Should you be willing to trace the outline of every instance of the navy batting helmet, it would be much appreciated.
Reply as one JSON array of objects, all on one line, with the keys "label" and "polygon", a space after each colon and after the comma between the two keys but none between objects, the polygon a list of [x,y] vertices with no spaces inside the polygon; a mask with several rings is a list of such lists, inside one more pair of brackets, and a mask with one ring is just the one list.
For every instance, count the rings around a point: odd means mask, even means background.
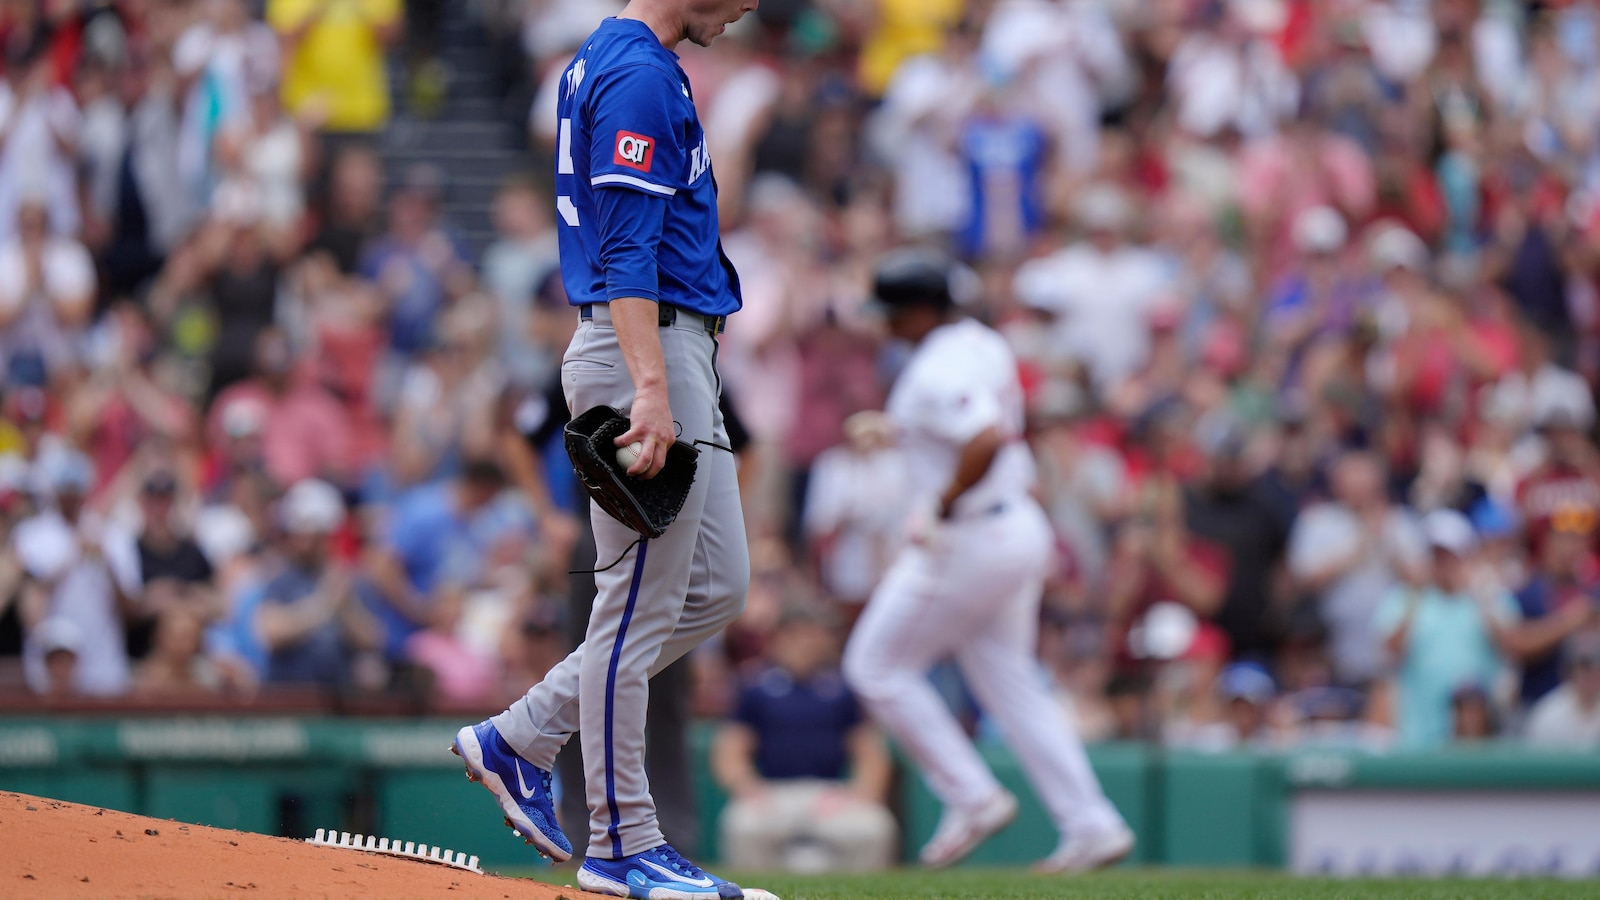
[{"label": "navy batting helmet", "polygon": [[950,258],[934,249],[910,248],[891,252],[881,259],[876,269],[874,279],[874,294],[878,303],[889,309],[918,305],[947,310],[955,305],[953,281],[956,267]]}]

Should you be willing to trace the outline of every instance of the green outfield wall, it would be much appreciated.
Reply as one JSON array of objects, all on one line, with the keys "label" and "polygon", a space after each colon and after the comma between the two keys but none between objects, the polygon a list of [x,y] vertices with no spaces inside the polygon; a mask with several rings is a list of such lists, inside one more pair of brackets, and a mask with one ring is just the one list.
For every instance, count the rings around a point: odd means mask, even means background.
[{"label": "green outfield wall", "polygon": [[[1173,752],[1138,744],[1104,744],[1089,753],[1108,795],[1140,837],[1132,863],[1212,867],[1284,867],[1321,872],[1534,871],[1600,875],[1600,851],[1585,835],[1600,841],[1600,754],[1541,754],[1501,745],[1429,755],[1310,752],[1283,756]],[[503,827],[485,791],[464,781],[459,763],[447,750],[458,721],[321,718],[84,718],[0,719],[0,788],[183,821],[296,837],[322,827],[449,846],[476,854],[489,866],[528,866],[533,855]],[[1017,821],[973,855],[973,866],[1031,863],[1053,849],[1057,834],[1005,748],[986,747],[986,759],[1023,802]],[[927,839],[937,822],[938,806],[917,774],[903,766],[895,797],[909,851]],[[707,858],[716,858],[715,822],[725,800],[710,782],[707,756],[710,728],[695,731],[697,785]]]}]

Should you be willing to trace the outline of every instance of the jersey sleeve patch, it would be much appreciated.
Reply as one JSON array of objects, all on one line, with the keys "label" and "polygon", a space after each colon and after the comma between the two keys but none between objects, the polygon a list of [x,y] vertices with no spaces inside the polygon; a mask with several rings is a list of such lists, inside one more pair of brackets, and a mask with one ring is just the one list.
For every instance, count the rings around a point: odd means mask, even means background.
[{"label": "jersey sleeve patch", "polygon": [[649,173],[652,165],[656,143],[654,138],[624,130],[619,130],[616,135],[614,147],[614,163],[644,173]]}]

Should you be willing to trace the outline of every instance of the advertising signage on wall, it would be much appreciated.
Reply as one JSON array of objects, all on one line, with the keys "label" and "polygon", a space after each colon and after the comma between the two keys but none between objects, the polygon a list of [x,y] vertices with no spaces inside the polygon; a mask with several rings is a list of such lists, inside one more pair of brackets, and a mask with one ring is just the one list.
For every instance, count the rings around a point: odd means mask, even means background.
[{"label": "advertising signage on wall", "polygon": [[1600,791],[1484,791],[1309,790],[1295,793],[1290,808],[1290,867],[1297,873],[1323,875],[1538,875],[1575,878],[1600,876]]}]

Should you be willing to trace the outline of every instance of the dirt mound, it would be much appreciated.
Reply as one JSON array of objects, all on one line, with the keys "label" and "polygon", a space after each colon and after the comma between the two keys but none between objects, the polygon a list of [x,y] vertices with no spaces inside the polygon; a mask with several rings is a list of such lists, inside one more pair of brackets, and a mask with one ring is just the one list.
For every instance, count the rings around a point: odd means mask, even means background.
[{"label": "dirt mound", "polygon": [[517,879],[479,875],[449,867],[356,851],[316,847],[294,840],[179,823],[0,791],[0,897],[77,898],[449,898],[453,900],[576,900],[579,892]]}]

